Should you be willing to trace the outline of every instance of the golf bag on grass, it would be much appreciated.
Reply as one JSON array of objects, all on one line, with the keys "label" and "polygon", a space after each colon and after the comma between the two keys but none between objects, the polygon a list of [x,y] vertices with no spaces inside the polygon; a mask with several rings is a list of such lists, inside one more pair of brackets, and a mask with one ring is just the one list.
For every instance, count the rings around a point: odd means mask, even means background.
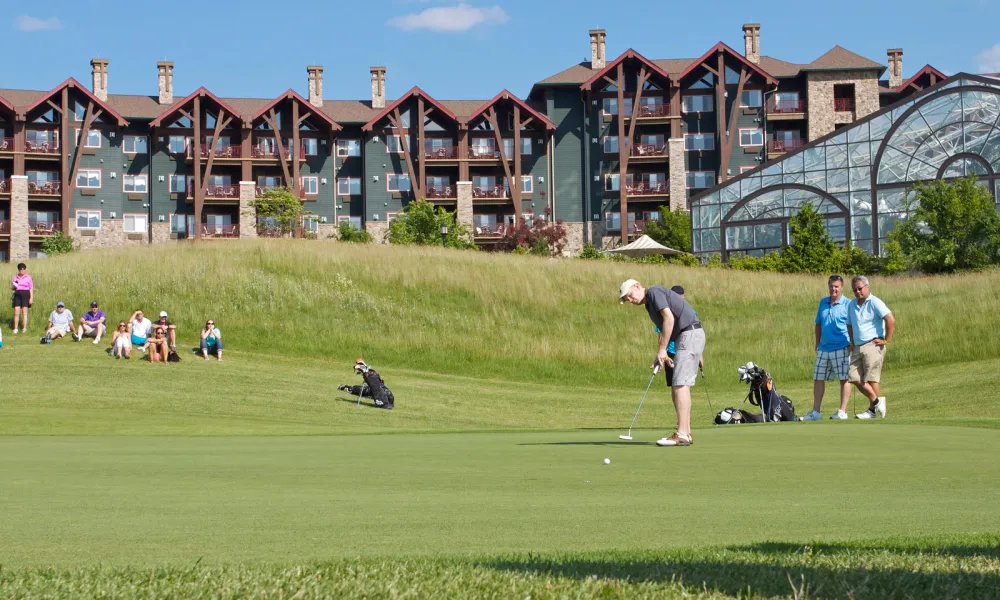
[{"label": "golf bag on grass", "polygon": [[[747,365],[737,368],[741,381],[750,385],[748,394],[740,408],[727,408],[717,414],[714,423],[719,424],[735,424],[755,422],[766,422],[797,421],[793,404],[789,398],[779,394],[770,375],[764,369],[749,361]],[[762,413],[751,413],[741,409],[747,402],[762,409]]]},{"label": "golf bag on grass", "polygon": [[387,387],[379,374],[365,363],[362,359],[358,359],[353,370],[362,377],[363,381],[362,385],[340,385],[339,389],[359,398],[364,397],[372,398],[377,407],[390,410],[394,408],[394,395]]}]

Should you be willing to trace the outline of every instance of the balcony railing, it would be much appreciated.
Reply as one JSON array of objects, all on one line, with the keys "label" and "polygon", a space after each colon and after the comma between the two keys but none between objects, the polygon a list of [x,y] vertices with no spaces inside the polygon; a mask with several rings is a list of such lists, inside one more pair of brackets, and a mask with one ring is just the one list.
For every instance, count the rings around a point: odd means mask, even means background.
[{"label": "balcony railing", "polygon": [[637,118],[656,118],[669,116],[669,106],[664,103],[657,103],[659,104],[644,105],[640,105],[637,110],[633,111],[631,116],[635,116]]},{"label": "balcony railing", "polygon": [[454,146],[445,146],[443,147],[429,147],[425,148],[424,155],[427,160],[441,160],[458,159],[458,148]]},{"label": "balcony railing", "polygon": [[206,198],[220,198],[224,199],[239,198],[239,187],[231,184],[209,184],[206,188]]},{"label": "balcony railing", "polygon": [[[215,155],[215,159],[232,159],[241,158],[242,147],[238,145],[226,145],[224,146],[216,146]],[[206,159],[209,157],[211,146],[207,144],[201,144],[199,147],[201,158]],[[189,144],[185,155],[189,158],[193,158],[194,148]]]},{"label": "balcony railing", "polygon": [[503,224],[479,224],[481,225],[476,225],[474,229],[476,237],[503,237],[506,233],[507,229],[507,225]]},{"label": "balcony railing", "polygon": [[271,190],[276,189],[282,186],[257,186],[255,189],[255,197],[261,197],[266,193]]},{"label": "balcony railing", "polygon": [[35,182],[28,181],[28,191],[29,195],[39,195],[56,196],[61,194],[61,183],[57,181]]},{"label": "balcony railing", "polygon": [[853,98],[834,98],[834,105],[835,111],[840,112],[851,112],[855,110],[855,103]]},{"label": "balcony railing", "polygon": [[468,156],[472,159],[492,159],[499,158],[500,154],[498,150],[492,147],[472,146],[468,150]]},{"label": "balcony railing", "polygon": [[202,224],[202,233],[203,237],[216,238],[235,238],[239,237],[239,224],[224,224],[220,225],[214,224]]},{"label": "balcony railing", "polygon": [[[251,158],[258,159],[278,159],[278,149],[274,146],[264,146],[256,145],[252,147]],[[290,143],[285,146],[285,151],[286,157],[292,154],[291,144]],[[305,159],[305,148],[300,146],[299,153],[299,159]]]},{"label": "balcony railing", "polygon": [[61,230],[61,222],[57,221],[41,221],[29,218],[29,235],[38,236],[47,236],[52,235]]},{"label": "balcony railing", "polygon": [[790,139],[775,139],[772,143],[769,152],[787,152],[802,147],[804,144],[804,140],[800,138],[792,138]]},{"label": "balcony railing", "polygon": [[632,196],[641,196],[664,195],[668,193],[668,188],[666,182],[653,184],[647,183],[641,183],[626,186],[627,195]]},{"label": "balcony railing", "polygon": [[492,188],[476,187],[475,185],[472,190],[473,198],[506,198],[507,196],[504,186],[497,185]]},{"label": "balcony railing", "polygon": [[11,179],[0,179],[0,194],[11,194]]},{"label": "balcony railing", "polygon": [[425,194],[427,198],[434,198],[447,199],[456,198],[455,188],[449,185],[450,186],[438,187],[428,187]]},{"label": "balcony railing", "polygon": [[768,112],[772,114],[805,113],[805,101],[801,100],[775,100],[769,103]]},{"label": "balcony railing", "polygon": [[292,231],[292,226],[288,226],[273,224],[258,224],[257,229],[257,233],[259,237],[278,238],[291,236]]},{"label": "balcony railing", "polygon": [[59,151],[59,144],[57,140],[50,141],[38,142],[25,141],[25,153],[48,154],[57,154]]},{"label": "balcony railing", "polygon": [[14,148],[14,138],[2,137],[4,138],[0,138],[0,152],[13,152]]},{"label": "balcony railing", "polygon": [[645,144],[639,143],[631,146],[629,153],[631,157],[645,157],[649,156],[658,157],[666,156],[667,152],[667,145],[664,143],[657,143]]},{"label": "balcony railing", "polygon": [[10,220],[0,220],[0,235],[10,235]]}]

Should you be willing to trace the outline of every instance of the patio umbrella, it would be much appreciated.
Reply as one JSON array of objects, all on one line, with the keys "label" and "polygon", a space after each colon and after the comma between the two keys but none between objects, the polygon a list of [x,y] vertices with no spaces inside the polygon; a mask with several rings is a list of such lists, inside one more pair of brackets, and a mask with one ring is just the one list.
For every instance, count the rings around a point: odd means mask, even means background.
[{"label": "patio umbrella", "polygon": [[645,257],[652,255],[676,255],[687,254],[684,252],[670,248],[658,243],[647,235],[643,235],[627,245],[617,248],[604,251],[608,253],[620,254],[635,258]]}]

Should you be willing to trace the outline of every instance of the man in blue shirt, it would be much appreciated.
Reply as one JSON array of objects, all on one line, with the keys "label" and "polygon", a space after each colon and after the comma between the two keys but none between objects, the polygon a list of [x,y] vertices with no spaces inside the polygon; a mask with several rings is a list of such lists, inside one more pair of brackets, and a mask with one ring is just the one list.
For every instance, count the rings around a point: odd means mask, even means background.
[{"label": "man in blue shirt", "polygon": [[855,416],[860,419],[884,418],[886,414],[886,398],[880,395],[880,374],[887,347],[893,335],[895,323],[894,316],[882,300],[871,294],[868,278],[856,275],[851,282],[856,299],[851,301],[848,307],[848,334],[851,340],[852,352],[849,373],[849,378],[869,400],[870,406],[868,410]]},{"label": "man in blue shirt", "polygon": [[840,409],[830,418],[835,420],[848,419],[846,411],[850,396],[850,385],[848,380],[850,360],[849,348],[850,344],[847,328],[849,300],[843,296],[843,279],[838,275],[832,275],[828,281],[829,296],[820,300],[815,319],[816,360],[814,370],[814,409],[801,420],[808,421],[816,421],[822,418],[820,410],[825,390],[825,381],[840,380]]}]

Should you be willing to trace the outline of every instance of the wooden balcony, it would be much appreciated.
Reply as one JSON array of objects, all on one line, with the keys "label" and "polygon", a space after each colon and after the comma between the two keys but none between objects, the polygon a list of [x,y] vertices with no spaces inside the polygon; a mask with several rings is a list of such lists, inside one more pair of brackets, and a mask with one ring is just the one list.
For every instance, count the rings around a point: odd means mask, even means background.
[{"label": "wooden balcony", "polygon": [[444,146],[442,147],[426,147],[424,151],[424,157],[426,161],[435,163],[448,162],[457,162],[459,155],[458,148],[454,146]]},{"label": "wooden balcony", "polygon": [[636,143],[631,146],[629,150],[629,154],[632,159],[636,161],[647,162],[652,162],[664,160],[668,157],[668,148],[666,143],[656,143],[648,144]]},{"label": "wooden balcony", "polygon": [[768,149],[768,157],[770,158],[802,147],[806,142],[800,138],[793,138],[789,139],[774,139]]},{"label": "wooden balcony", "polygon": [[202,237],[212,239],[230,239],[239,237],[239,224],[225,224],[221,225],[207,224],[202,224]]},{"label": "wooden balcony", "polygon": [[626,186],[626,192],[628,197],[636,197],[667,196],[669,193],[668,186],[666,182],[653,184],[647,183],[641,183]]},{"label": "wooden balcony", "polygon": [[457,194],[455,186],[448,185],[450,186],[438,187],[427,187],[425,194],[426,198],[431,201],[438,200],[457,200]]},{"label": "wooden balcony", "polygon": [[61,183],[57,181],[35,182],[28,181],[28,196],[60,197],[61,195]]},{"label": "wooden balcony", "polygon": [[[50,141],[40,142],[25,141],[25,155],[33,155],[34,158],[59,158],[60,152],[60,147],[58,139]],[[54,134],[56,132],[50,132]]]},{"label": "wooden balcony", "polygon": [[11,180],[8,178],[4,179],[0,179],[0,196],[7,195],[11,194]]},{"label": "wooden balcony", "polygon": [[[242,153],[242,147],[237,145],[216,146],[215,157],[214,161],[226,161],[231,160],[240,161]],[[210,145],[206,144],[200,144],[199,150],[202,160],[208,160],[211,149]],[[186,153],[186,159],[189,163],[193,160],[194,152],[194,148],[189,144]]]},{"label": "wooden balcony", "polygon": [[[205,196],[205,201],[209,203],[218,204],[228,204],[239,201],[239,186],[231,184],[210,184],[206,187]],[[194,190],[189,187],[186,196],[186,202],[192,205],[194,198]]]},{"label": "wooden balcony", "polygon": [[768,103],[767,108],[768,119],[773,121],[784,120],[795,120],[805,118],[806,104],[804,100],[785,100],[781,101],[773,100]]},{"label": "wooden balcony", "polygon": [[503,185],[497,185],[492,188],[488,188],[473,186],[472,191],[474,201],[478,200],[483,201],[505,201],[508,199],[508,195]]},{"label": "wooden balcony", "polygon": [[[256,160],[269,161],[279,161],[278,150],[276,146],[268,146],[254,145],[251,150],[251,158]],[[286,160],[289,160],[292,154],[291,143],[285,145],[285,152]],[[305,147],[300,147],[298,156],[300,160],[305,160]]]},{"label": "wooden balcony", "polygon": [[655,121],[666,120],[671,117],[669,106],[666,102],[654,104],[641,105],[636,109],[625,115],[626,120],[634,118],[640,121]]},{"label": "wooden balcony", "polygon": [[61,231],[63,225],[58,221],[40,221],[29,218],[29,237],[47,237],[53,235],[58,231]]},{"label": "wooden balcony", "polygon": [[496,148],[485,146],[470,146],[468,149],[468,157],[470,160],[481,161],[496,161],[500,159],[500,152]]},{"label": "wooden balcony", "polygon": [[0,220],[0,236],[6,237],[10,235],[10,220]]},{"label": "wooden balcony", "polygon": [[13,153],[14,149],[14,138],[10,137],[2,137],[0,140],[0,153]]},{"label": "wooden balcony", "polygon": [[[266,193],[271,190],[276,189],[283,186],[259,186],[255,187],[255,197],[261,197]],[[237,196],[238,198],[238,193]]]},{"label": "wooden balcony", "polygon": [[500,241],[506,234],[510,226],[503,224],[482,224],[474,227],[474,238],[477,243],[484,244],[494,244]]}]

